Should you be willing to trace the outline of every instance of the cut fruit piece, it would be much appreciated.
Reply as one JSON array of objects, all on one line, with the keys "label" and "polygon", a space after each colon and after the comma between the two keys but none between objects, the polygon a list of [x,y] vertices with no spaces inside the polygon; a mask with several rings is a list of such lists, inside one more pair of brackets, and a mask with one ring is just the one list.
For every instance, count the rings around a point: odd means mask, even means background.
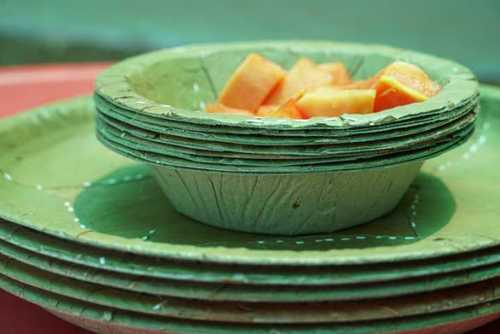
[{"label": "cut fruit piece", "polygon": [[338,88],[350,90],[348,89],[369,89],[373,88],[377,80],[379,80],[374,77],[373,78],[362,80],[355,81],[351,83],[340,86],[338,86]]},{"label": "cut fruit piece", "polygon": [[298,108],[297,103],[297,98],[292,98],[284,104],[276,111],[272,113],[268,116],[271,117],[287,117],[293,119],[305,119],[309,118]]},{"label": "cut fruit piece", "polygon": [[257,54],[250,54],[235,71],[232,76],[226,84],[219,97],[219,102],[228,107],[247,110],[255,112],[272,90],[284,77],[286,73],[281,67],[274,63]]},{"label": "cut fruit piece", "polygon": [[439,90],[440,86],[429,78],[427,74],[421,69],[413,64],[397,61],[386,67],[374,86],[377,92],[377,94],[374,106],[374,111],[376,112],[399,106],[417,102],[421,102],[436,94]]},{"label": "cut fruit piece", "polygon": [[373,108],[376,92],[372,89],[353,89],[349,90],[339,89],[332,87],[322,87],[306,93],[297,101],[297,107],[308,117],[333,117],[348,113],[364,114],[373,112]]},{"label": "cut fruit piece", "polygon": [[295,64],[280,84],[278,84],[266,100],[264,104],[282,104],[292,97],[305,90],[312,89],[332,83],[332,76],[329,72],[319,69],[315,63],[308,59],[303,58],[298,61]]},{"label": "cut fruit piece", "polygon": [[381,73],[373,77],[365,80],[360,80],[352,82],[352,83],[341,86],[342,89],[373,89],[375,86],[381,75]]},{"label": "cut fruit piece", "polygon": [[275,111],[279,108],[279,105],[271,104],[273,105],[264,105],[260,106],[256,113],[257,116],[265,117],[271,113]]},{"label": "cut fruit piece", "polygon": [[373,89],[380,78],[383,75],[385,68],[379,71],[373,76],[372,77],[367,79],[354,81],[349,84],[343,85],[340,87],[343,89]]},{"label": "cut fruit piece", "polygon": [[332,75],[332,81],[329,83],[336,86],[341,85],[346,85],[352,83],[351,77],[346,67],[341,63],[326,63],[318,65],[319,69],[327,72]]},{"label": "cut fruit piece", "polygon": [[208,103],[206,106],[205,111],[209,113],[219,113],[232,114],[246,116],[252,117],[256,115],[246,110],[228,107],[220,103],[214,102],[216,103]]},{"label": "cut fruit piece", "polygon": [[299,109],[296,104],[297,102],[296,98],[289,99],[285,104],[280,106],[276,105],[264,105],[259,108],[257,115],[258,116],[269,118],[278,118],[301,119],[305,119],[307,118]]},{"label": "cut fruit piece", "polygon": [[433,96],[440,90],[440,86],[436,82],[432,81],[426,73],[419,67],[415,65],[408,63],[400,61],[396,61],[388,66],[383,70],[382,76],[388,76],[392,77],[400,82],[404,85],[417,91],[428,97]]},{"label": "cut fruit piece", "polygon": [[403,84],[393,77],[383,75],[377,83],[376,86],[377,95],[374,106],[374,111],[376,112],[412,103],[425,101],[428,97],[425,95]]},{"label": "cut fruit piece", "polygon": [[217,103],[207,106],[207,112],[228,113],[248,116],[255,115],[262,117],[301,119],[320,116],[325,117],[332,117],[347,113],[367,113],[380,111],[399,106],[423,101],[438,93],[441,87],[435,82],[418,66],[401,61],[396,61],[377,72],[373,77],[353,82],[345,65],[339,62],[324,63],[319,65],[307,58],[301,58],[293,66],[288,74],[278,65],[254,53],[246,57],[233,74],[221,93]]}]

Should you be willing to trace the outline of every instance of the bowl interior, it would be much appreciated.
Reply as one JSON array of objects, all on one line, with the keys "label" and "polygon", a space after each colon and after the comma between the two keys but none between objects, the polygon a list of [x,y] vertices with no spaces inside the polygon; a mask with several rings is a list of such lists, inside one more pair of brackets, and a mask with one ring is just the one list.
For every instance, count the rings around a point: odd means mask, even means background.
[{"label": "bowl interior", "polygon": [[430,62],[408,53],[382,47],[355,47],[343,44],[327,47],[308,45],[304,47],[295,47],[291,44],[276,45],[272,47],[266,44],[255,44],[242,47],[209,49],[205,52],[177,52],[165,53],[163,57],[157,57],[131,73],[128,78],[131,87],[137,94],[157,103],[169,105],[178,108],[200,111],[204,110],[204,103],[215,100],[230,76],[246,56],[252,52],[256,52],[288,69],[301,57],[307,57],[319,63],[328,62],[341,62],[345,64],[352,75],[354,79],[364,79],[373,75],[383,67],[396,60],[404,60],[416,63],[424,69],[432,78],[442,85],[446,85],[452,72],[444,72]]}]

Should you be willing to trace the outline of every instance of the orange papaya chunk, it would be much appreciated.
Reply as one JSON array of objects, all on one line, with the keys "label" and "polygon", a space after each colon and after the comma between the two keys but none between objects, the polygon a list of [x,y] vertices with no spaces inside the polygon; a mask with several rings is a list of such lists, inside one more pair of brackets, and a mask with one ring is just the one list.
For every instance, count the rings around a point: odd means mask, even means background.
[{"label": "orange papaya chunk", "polygon": [[376,93],[374,89],[354,89],[348,90],[342,89],[338,89],[334,87],[322,87],[306,93],[297,101],[297,107],[308,117],[333,117],[348,113],[366,114],[373,112],[373,107]]},{"label": "orange papaya chunk", "polygon": [[375,84],[378,79],[372,78],[364,80],[358,80],[351,83],[350,84],[342,85],[341,88],[346,89],[369,89],[373,88]]},{"label": "orange papaya chunk", "polygon": [[276,86],[276,87],[267,99],[266,98],[265,104],[282,104],[292,97],[305,90],[315,88],[332,83],[332,76],[329,72],[319,69],[317,64],[306,58],[302,58],[295,63],[281,83]]},{"label": "orange papaya chunk", "polygon": [[341,88],[346,89],[373,89],[385,70],[385,68],[384,68],[371,77],[363,80],[359,80],[353,81],[350,83],[343,85],[341,85]]},{"label": "orange papaya chunk", "polygon": [[381,74],[374,86],[377,93],[374,106],[374,111],[376,112],[395,107],[412,103],[425,101],[430,97],[435,95],[439,91],[440,86],[429,78],[427,74],[421,69],[415,65],[399,61],[397,61],[386,67]]},{"label": "orange papaya chunk", "polygon": [[308,118],[301,111],[297,106],[298,99],[303,95],[301,94],[293,97],[280,106],[281,105],[264,105],[259,108],[257,112],[257,116],[273,118],[279,118],[300,119],[304,119]]},{"label": "orange papaya chunk", "polygon": [[264,105],[260,106],[256,113],[256,115],[261,117],[265,117],[271,113],[277,110],[280,106],[275,104],[267,104],[269,105]]},{"label": "orange papaya chunk", "polygon": [[217,113],[232,114],[246,116],[254,116],[254,114],[246,110],[234,108],[229,107],[217,102],[213,103],[208,103],[205,108],[205,111],[209,113]]},{"label": "orange papaya chunk", "polygon": [[381,71],[379,74],[368,79],[362,80],[352,81],[354,82],[344,85],[342,85],[341,88],[346,89],[373,89],[375,86],[381,75]]},{"label": "orange papaya chunk", "polygon": [[278,65],[257,54],[250,54],[239,66],[228,81],[219,96],[219,102],[228,107],[247,110],[253,112],[255,112],[272,90],[284,77],[286,72]]},{"label": "orange papaya chunk", "polygon": [[331,74],[332,76],[332,80],[330,84],[338,86],[339,85],[346,85],[352,83],[351,77],[346,67],[341,63],[335,62],[337,63],[325,63],[318,65],[318,68]]}]

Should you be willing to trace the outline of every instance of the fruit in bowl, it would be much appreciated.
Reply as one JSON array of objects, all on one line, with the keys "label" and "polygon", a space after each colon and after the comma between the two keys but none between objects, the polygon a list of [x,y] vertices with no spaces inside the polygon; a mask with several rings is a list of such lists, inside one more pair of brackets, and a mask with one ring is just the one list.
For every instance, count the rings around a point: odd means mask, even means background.
[{"label": "fruit in bowl", "polygon": [[418,66],[402,61],[395,61],[381,70],[371,78],[363,80],[353,81],[349,72],[343,63],[337,62],[317,64],[308,58],[300,58],[288,72],[273,62],[256,53],[250,53],[234,72],[219,95],[218,101],[207,105],[205,110],[210,113],[229,113],[241,115],[274,118],[307,119],[314,117],[333,117],[345,114],[367,114],[413,103],[422,102],[439,93],[440,85],[435,82]]}]

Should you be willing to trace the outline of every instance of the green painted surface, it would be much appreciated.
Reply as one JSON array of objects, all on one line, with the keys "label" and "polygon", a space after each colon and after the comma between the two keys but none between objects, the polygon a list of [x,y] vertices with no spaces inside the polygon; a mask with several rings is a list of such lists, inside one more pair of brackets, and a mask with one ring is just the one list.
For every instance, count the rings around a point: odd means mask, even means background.
[{"label": "green painted surface", "polygon": [[496,302],[481,304],[455,311],[436,313],[437,314],[397,319],[383,320],[338,324],[333,323],[304,325],[285,325],[275,324],[271,325],[243,324],[216,322],[200,322],[145,315],[138,313],[124,311],[80,301],[31,287],[9,279],[4,276],[0,275],[0,288],[31,302],[39,305],[80,326],[104,333],[132,333],[137,332],[154,334],[167,332],[176,333],[218,334],[231,333],[263,333],[270,334],[278,332],[284,332],[293,334],[306,333],[328,334],[332,333],[339,334],[347,333],[352,334],[366,334],[401,333],[412,330],[417,331],[427,329],[431,330],[436,326],[450,326],[459,321],[472,321],[483,316],[492,315],[500,312],[500,303]]},{"label": "green painted surface", "polygon": [[[440,178],[452,195],[455,206],[454,216],[442,228],[430,235],[403,243],[397,246],[390,244],[390,239],[375,239],[380,230],[364,235],[364,239],[351,238],[345,241],[337,237],[334,242],[325,242],[319,252],[315,240],[329,238],[325,236],[287,240],[286,245],[296,245],[282,247],[275,241],[279,238],[263,239],[259,236],[247,235],[249,243],[236,244],[229,249],[209,242],[205,234],[204,246],[163,242],[153,243],[138,239],[129,239],[88,230],[75,223],[75,212],[69,212],[63,203],[72,205],[85,184],[99,179],[129,163],[100,147],[93,137],[92,113],[84,107],[85,103],[65,105],[24,115],[0,123],[2,134],[2,149],[8,148],[9,154],[1,157],[0,163],[4,176],[1,181],[0,194],[3,217],[72,240],[78,235],[79,242],[140,253],[186,259],[208,259],[213,261],[272,264],[336,264],[399,261],[406,259],[420,259],[458,253],[496,245],[495,231],[498,208],[491,199],[496,197],[497,185],[489,181],[496,178],[495,163],[497,146],[498,102],[496,89],[483,88],[483,111],[479,120],[479,129],[468,144],[440,158],[428,162],[423,171]],[[416,207],[417,213],[415,219],[417,230],[441,222],[431,219],[440,206],[438,201],[420,201]],[[479,221],[481,225],[471,225],[469,221]],[[44,163],[43,171],[34,167]],[[40,203],[36,208],[30,207],[33,202]],[[426,186],[418,188],[422,192],[426,191]],[[405,217],[402,221],[407,225],[409,220]],[[214,229],[214,236],[219,235],[219,231]],[[24,137],[37,139],[19,140]],[[293,249],[303,250],[296,253]]]},{"label": "green painted surface", "polygon": [[500,82],[500,64],[498,60],[500,45],[496,42],[500,33],[500,6],[497,0],[481,0],[473,4],[466,0],[421,1],[405,3],[395,0],[382,0],[375,3],[369,0],[343,1],[318,0],[302,1],[274,0],[271,6],[267,1],[237,2],[229,0],[208,1],[184,0],[152,0],[140,5],[132,0],[113,0],[105,2],[94,0],[71,4],[62,0],[47,2],[32,0],[19,1],[3,0],[0,6],[0,44],[5,47],[0,54],[0,63],[9,64],[30,62],[101,59],[118,59],[150,49],[197,42],[219,42],[270,39],[330,39],[369,43],[379,43],[420,50],[459,61],[472,68],[482,80]]}]

